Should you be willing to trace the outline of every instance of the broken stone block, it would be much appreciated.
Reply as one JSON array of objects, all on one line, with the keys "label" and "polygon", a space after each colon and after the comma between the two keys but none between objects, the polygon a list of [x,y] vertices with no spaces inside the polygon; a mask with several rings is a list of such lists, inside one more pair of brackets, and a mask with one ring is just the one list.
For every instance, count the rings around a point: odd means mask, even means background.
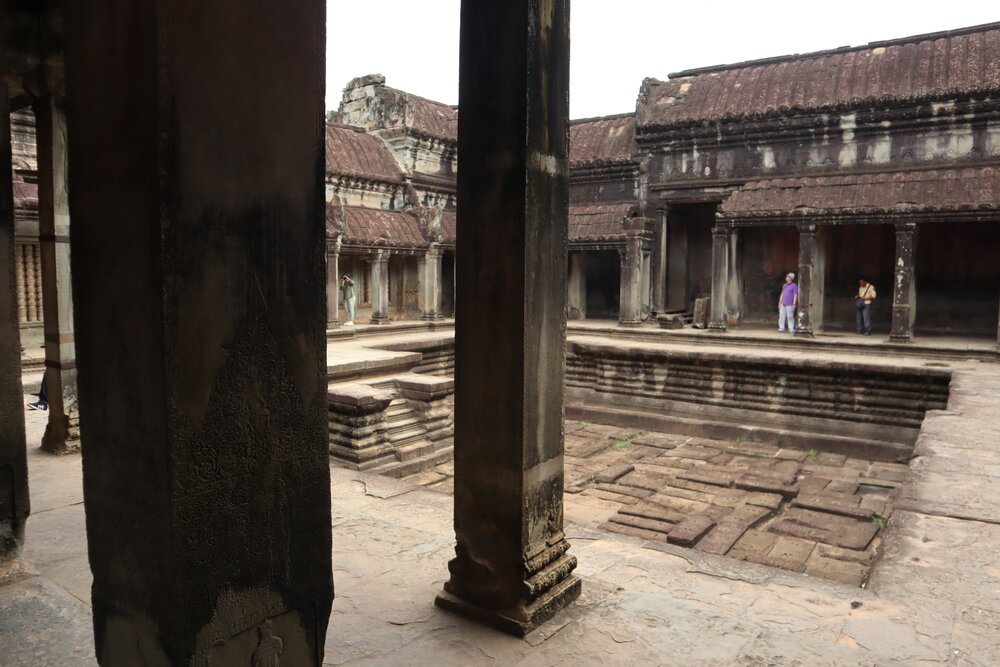
[{"label": "broken stone block", "polygon": [[672,511],[654,502],[642,501],[630,507],[622,508],[618,513],[648,518],[660,521],[674,523],[678,523],[685,518],[685,514]]},{"label": "broken stone block", "polygon": [[768,553],[778,539],[778,535],[755,529],[749,529],[740,537],[727,554],[732,557],[744,560],[746,560],[748,555],[755,554],[763,556],[764,554]]},{"label": "broken stone block", "polygon": [[670,523],[653,519],[620,513],[611,519],[611,522],[643,529],[664,534],[668,534],[678,524]]},{"label": "broken stone block", "polygon": [[695,298],[692,322],[692,328],[706,329],[709,325],[711,297]]},{"label": "broken stone block", "polygon": [[781,480],[767,476],[750,473],[744,473],[736,480],[733,485],[738,488],[767,493],[777,493],[787,497],[795,496],[799,491],[799,486],[786,484]]},{"label": "broken stone block", "polygon": [[817,548],[805,563],[805,572],[811,576],[817,576],[860,587],[868,571],[867,565],[859,563],[835,559],[827,557]]},{"label": "broken stone block", "polygon": [[674,526],[667,535],[667,541],[671,543],[686,547],[692,546],[696,543],[715,525],[715,521],[704,515],[693,515],[687,517],[682,521]]},{"label": "broken stone block", "polygon": [[726,519],[718,522],[716,526],[695,545],[696,550],[719,555],[725,555],[747,530],[748,526],[742,523]]},{"label": "broken stone block", "polygon": [[878,532],[878,525],[872,521],[861,521],[846,517],[798,508],[793,508],[782,518],[770,525],[770,531],[825,543],[850,549],[864,550]]},{"label": "broken stone block", "polygon": [[683,329],[684,325],[682,316],[678,314],[661,314],[656,317],[660,328],[665,329]]},{"label": "broken stone block", "polygon": [[861,497],[841,494],[817,496],[805,495],[800,494],[797,498],[791,501],[790,506],[814,510],[849,517],[860,520],[869,520],[873,517],[870,509],[858,506]]}]

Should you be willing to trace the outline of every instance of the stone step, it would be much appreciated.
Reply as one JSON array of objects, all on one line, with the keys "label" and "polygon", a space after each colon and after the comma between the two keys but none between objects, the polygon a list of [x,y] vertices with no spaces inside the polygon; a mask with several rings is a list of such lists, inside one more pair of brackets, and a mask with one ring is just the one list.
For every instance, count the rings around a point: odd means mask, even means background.
[{"label": "stone step", "polygon": [[433,454],[437,447],[436,443],[420,438],[408,444],[395,447],[395,453],[398,461],[409,461]]},{"label": "stone step", "polygon": [[396,448],[402,447],[418,440],[426,437],[426,429],[420,425],[398,430],[391,430],[387,433],[389,442]]},{"label": "stone step", "polygon": [[424,471],[451,460],[453,456],[453,446],[449,445],[437,450],[430,455],[407,461],[401,461],[370,469],[369,472],[396,478],[401,478]]}]

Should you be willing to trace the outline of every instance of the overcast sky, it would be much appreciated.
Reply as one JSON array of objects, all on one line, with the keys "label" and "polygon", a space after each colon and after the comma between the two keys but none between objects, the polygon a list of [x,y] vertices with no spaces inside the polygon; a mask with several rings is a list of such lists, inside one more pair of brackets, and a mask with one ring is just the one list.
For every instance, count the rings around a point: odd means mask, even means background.
[{"label": "overcast sky", "polygon": [[[932,2],[928,0],[841,0],[835,3],[771,0],[767,2],[639,0],[573,0],[571,6],[571,118],[579,118],[633,111],[641,82],[646,77],[665,79],[670,73],[686,69],[794,53],[802,53],[975,25],[1000,20],[1000,10],[995,0]],[[449,104],[457,103],[459,0],[382,0],[376,3],[328,1],[327,107],[337,109],[344,85],[354,77],[372,73],[384,73],[390,86]]]}]

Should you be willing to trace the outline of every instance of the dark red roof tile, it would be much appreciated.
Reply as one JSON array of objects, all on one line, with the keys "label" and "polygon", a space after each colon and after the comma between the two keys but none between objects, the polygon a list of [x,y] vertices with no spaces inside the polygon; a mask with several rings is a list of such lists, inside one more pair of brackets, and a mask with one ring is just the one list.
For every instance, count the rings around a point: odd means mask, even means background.
[{"label": "dark red roof tile", "polygon": [[328,175],[341,175],[382,182],[395,183],[403,183],[403,176],[399,166],[388,149],[377,136],[364,132],[352,127],[328,122],[326,129],[326,170]]},{"label": "dark red roof tile", "polygon": [[637,151],[637,146],[635,141],[636,123],[634,114],[629,114],[573,122],[570,127],[569,158],[571,163],[607,161],[629,161]]}]

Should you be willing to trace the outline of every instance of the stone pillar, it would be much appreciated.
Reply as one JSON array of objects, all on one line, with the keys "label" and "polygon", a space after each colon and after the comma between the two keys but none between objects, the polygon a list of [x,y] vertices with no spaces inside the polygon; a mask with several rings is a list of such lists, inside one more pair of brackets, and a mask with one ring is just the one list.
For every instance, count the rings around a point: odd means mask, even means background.
[{"label": "stone pillar", "polygon": [[728,239],[726,279],[724,292],[725,296],[725,319],[728,325],[738,326],[742,318],[743,307],[742,258],[741,236],[740,229],[732,226],[729,231]]},{"label": "stone pillar", "polygon": [[624,249],[619,249],[621,271],[620,284],[620,307],[619,326],[628,327],[641,326],[642,264],[642,238],[637,235],[628,235],[626,240]]},{"label": "stone pillar", "polygon": [[486,0],[461,4],[459,154],[464,156],[458,179],[458,218],[479,221],[459,233],[457,253],[460,315],[456,321],[455,558],[449,563],[450,577],[436,604],[519,636],[527,633],[579,596],[580,582],[572,573],[576,563],[563,532],[563,404],[567,244],[568,165],[569,4],[567,0]]},{"label": "stone pillar", "polygon": [[45,96],[35,104],[39,189],[39,233],[42,267],[42,282],[44,310],[45,363],[46,387],[49,406],[47,426],[41,442],[42,449],[52,453],[61,454],[79,450],[79,424],[70,260],[70,225],[67,183],[66,116],[53,96]]},{"label": "stone pillar", "polygon": [[889,340],[898,343],[911,343],[912,329],[916,314],[916,304],[915,245],[916,223],[900,223],[896,225],[895,244],[895,268],[892,301],[892,326]]},{"label": "stone pillar", "polygon": [[339,256],[343,237],[339,235],[332,238],[327,237],[326,248],[326,272],[327,276],[326,285],[327,321],[328,328],[339,326],[339,300],[341,284],[339,266]]},{"label": "stone pillar", "polygon": [[668,221],[669,207],[664,206],[657,209],[658,228],[655,240],[655,252],[653,260],[652,295],[652,309],[658,313],[664,313],[668,308],[667,272],[669,259],[668,244],[669,238]]},{"label": "stone pillar", "polygon": [[394,398],[394,393],[364,385],[352,384],[338,386],[328,392],[330,443],[329,450],[331,455],[346,462],[356,469],[364,470],[393,459],[393,450],[388,440],[385,410]]},{"label": "stone pillar", "polygon": [[443,261],[443,252],[438,244],[434,243],[419,261],[420,291],[420,305],[422,313],[421,319],[427,321],[437,321],[443,319],[441,312],[441,304]]},{"label": "stone pillar", "polygon": [[725,298],[728,270],[729,227],[717,223],[712,229],[712,270],[710,314],[709,329],[720,331],[727,331],[726,312],[726,302]]},{"label": "stone pillar", "polygon": [[372,310],[370,324],[384,324],[389,322],[389,288],[388,265],[390,254],[389,250],[377,250],[372,253],[370,285]]},{"label": "stone pillar", "polygon": [[332,582],[325,325],[324,108],[325,2],[280,4],[265,0],[177,1],[168,3],[65,3],[70,167],[73,279],[88,547],[96,654],[100,665],[321,665],[333,593]]},{"label": "stone pillar", "polygon": [[[0,272],[0,562],[19,556],[23,545],[24,527],[29,514],[29,503],[24,418],[24,401],[21,382],[20,348],[17,289],[15,274],[15,247],[11,160],[11,133],[8,89],[4,77],[0,77],[0,188],[0,264],[3,268]],[[0,49],[0,71],[7,72],[6,49]],[[4,23],[6,12],[0,12],[0,34],[6,34]]]},{"label": "stone pillar", "polygon": [[797,282],[798,286],[798,306],[796,311],[795,336],[813,337],[813,328],[811,312],[814,288],[813,268],[818,254],[816,236],[817,226],[813,224],[799,224],[799,258]]},{"label": "stone pillar", "polygon": [[577,251],[569,253],[568,299],[567,317],[571,319],[586,319],[586,251]]}]

